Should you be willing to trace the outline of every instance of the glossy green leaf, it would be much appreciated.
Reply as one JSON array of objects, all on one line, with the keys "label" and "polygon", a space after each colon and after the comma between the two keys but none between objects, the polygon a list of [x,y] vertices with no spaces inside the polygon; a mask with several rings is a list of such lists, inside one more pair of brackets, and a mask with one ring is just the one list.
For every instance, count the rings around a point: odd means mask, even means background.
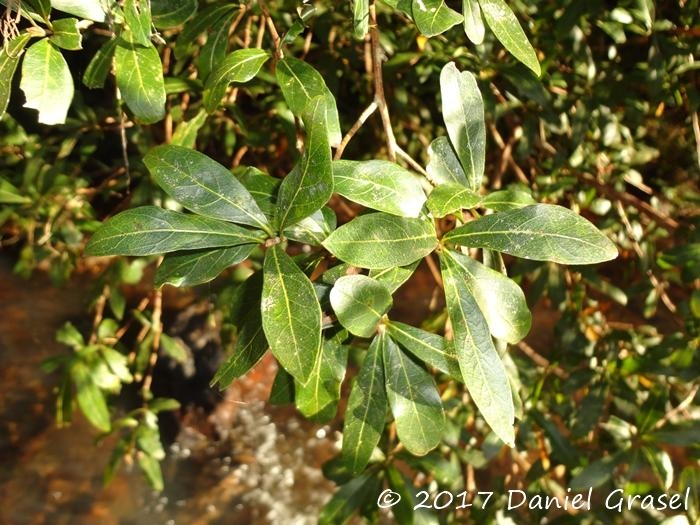
[{"label": "glossy green leaf", "polygon": [[149,46],[151,39],[151,27],[152,23],[151,18],[150,0],[124,0],[123,10],[124,16],[128,29],[131,33],[130,41],[143,46]]},{"label": "glossy green leaf", "polygon": [[418,217],[425,202],[426,197],[418,177],[395,163],[381,160],[356,161],[338,160],[333,162],[334,191],[352,201],[374,209],[395,215],[409,217]]},{"label": "glossy green leaf", "polygon": [[369,28],[369,0],[352,0],[354,35],[356,39],[363,39],[368,34]]},{"label": "glossy green leaf", "polygon": [[64,18],[53,21],[52,25],[52,29],[49,40],[58,47],[67,50],[78,50],[82,49],[82,36],[78,27],[78,20],[75,18]]},{"label": "glossy green leaf", "polygon": [[371,337],[374,333],[380,320],[392,306],[392,298],[390,292],[382,283],[364,275],[357,274],[340,277],[335,283],[330,294],[330,303],[340,323],[352,334],[362,337]]},{"label": "glossy green leaf", "polygon": [[154,284],[158,287],[168,284],[179,287],[192,286],[205,283],[214,279],[227,268],[244,261],[257,245],[251,244],[245,245],[214,249],[196,250],[166,254],[156,273]]},{"label": "glossy green leaf", "polygon": [[298,410],[304,417],[327,421],[333,418],[337,409],[337,404],[340,397],[340,387],[345,375],[348,353],[348,348],[334,340],[323,340],[322,352],[319,352],[308,380],[304,383],[296,382],[295,387],[295,403]]},{"label": "glossy green leaf", "polygon": [[359,216],[336,230],[323,242],[324,247],[341,260],[362,268],[377,269],[408,265],[428,255],[437,245],[437,239],[432,223],[419,219],[399,217],[382,213],[373,213]]},{"label": "glossy green leaf", "polygon": [[204,107],[211,114],[219,105],[229,84],[233,82],[242,83],[247,82],[255,76],[269,58],[269,54],[265,50],[254,48],[236,50],[229,54],[211,73],[207,78],[204,88]]},{"label": "glossy green leaf", "polygon": [[26,9],[29,11],[34,12],[42,19],[46,22],[49,18],[49,16],[51,9],[51,4],[50,0],[24,0],[18,7]]},{"label": "glossy green leaf", "polygon": [[318,518],[318,525],[341,525],[346,524],[351,517],[370,501],[374,501],[379,493],[380,487],[380,482],[375,473],[371,472],[366,472],[352,479],[340,487],[322,509]]},{"label": "glossy green leaf", "polygon": [[506,370],[493,344],[488,324],[477,303],[466,284],[469,277],[460,265],[450,255],[442,255],[441,264],[447,310],[453,327],[455,350],[465,384],[472,398],[486,421],[500,439],[512,447],[514,443],[514,404]]},{"label": "glossy green leaf", "polygon": [[[217,3],[206,7],[197,13],[197,17],[194,17],[187,22],[178,37],[174,50],[175,55],[178,60],[183,60],[192,52],[194,47],[198,44],[198,37],[222,19],[231,19],[232,13],[241,7],[234,3],[223,2],[225,3]],[[171,0],[160,0],[170,5]],[[152,8],[155,12],[155,7],[152,3]]]},{"label": "glossy green leaf", "polygon": [[253,197],[258,206],[270,220],[274,217],[276,198],[281,180],[275,177],[273,177],[254,167],[245,167],[237,172],[238,177]]},{"label": "glossy green leaf", "polygon": [[407,356],[402,351],[390,337],[384,336],[386,342],[382,345],[387,397],[395,420],[398,437],[407,450],[415,455],[425,455],[439,444],[445,429],[445,418],[440,397],[432,376]]},{"label": "glossy green leaf", "polygon": [[165,115],[165,92],[162,67],[159,53],[151,43],[146,47],[138,45],[119,39],[115,51],[115,65],[117,85],[126,105],[141,122],[148,124],[161,120]]},{"label": "glossy green leaf", "polygon": [[484,197],[481,204],[483,207],[498,211],[505,211],[511,209],[519,208],[536,203],[536,202],[529,193],[523,191],[513,190],[499,190],[491,193]]},{"label": "glossy green leaf", "polygon": [[[225,15],[213,22],[211,26],[207,28],[206,41],[200,49],[196,60],[199,78],[208,80],[209,75],[225,60],[227,52],[229,48],[229,34],[235,13],[229,10]],[[210,108],[205,101],[205,106],[209,112],[213,111],[218,105],[223,95],[228,84],[222,80],[222,85],[217,93],[218,97]]]},{"label": "glossy green leaf", "polygon": [[122,212],[108,220],[94,233],[86,248],[85,255],[128,255],[139,256],[165,253],[182,250],[191,250],[235,246],[262,242],[263,238],[262,233],[249,230],[234,224],[190,214],[185,214],[152,206],[145,206]]},{"label": "glossy green leaf", "polygon": [[322,96],[326,115],[326,123],[329,143],[332,147],[339,144],[342,138],[338,113],[334,96],[330,91],[320,73],[307,63],[292,57],[286,57],[277,63],[276,70],[276,77],[288,106],[295,115],[302,116],[309,102],[317,96]]},{"label": "glossy green leaf", "polygon": [[245,187],[222,165],[200,152],[180,146],[172,145],[161,145],[148,152],[144,158],[145,164],[159,185],[174,199],[190,210],[204,216],[253,226],[269,231],[269,225],[267,219]]},{"label": "glossy green leaf", "polygon": [[97,22],[104,22],[106,17],[102,2],[97,2],[94,0],[51,0],[51,6],[56,9],[75,16],[79,18],[91,20]]},{"label": "glossy green leaf", "polygon": [[462,209],[470,209],[478,206],[481,201],[481,196],[475,192],[459,184],[451,183],[437,185],[433,190],[428,197],[427,206],[434,217],[441,218],[451,214],[461,212]]},{"label": "glossy green leaf", "polygon": [[293,224],[319,210],[330,198],[333,192],[333,175],[331,165],[331,152],[328,140],[325,103],[324,98],[319,96],[311,100],[303,115],[303,120],[307,134],[305,149],[301,158],[292,170],[283,180],[279,188],[277,199],[276,222],[280,229]]},{"label": "glossy green leaf", "polygon": [[488,324],[491,334],[498,339],[502,339],[512,344],[517,343],[525,337],[530,330],[532,318],[523,291],[514,281],[506,276],[463,254],[452,251],[445,252],[460,268],[461,274],[464,278],[464,284],[476,301]]},{"label": "glossy green leaf", "polygon": [[208,115],[205,110],[202,109],[193,117],[189,120],[181,122],[178,124],[173,134],[170,144],[187,148],[195,148],[197,135],[204,124]]},{"label": "glossy green leaf", "polygon": [[369,276],[384,284],[392,294],[413,275],[420,262],[419,259],[410,264],[405,266],[390,267],[383,269],[373,269],[369,271]]},{"label": "glossy green leaf", "polygon": [[454,63],[450,62],[443,67],[440,77],[443,116],[450,139],[466,175],[467,187],[474,191],[478,191],[481,186],[484,172],[485,160],[485,130],[484,109],[482,97],[473,74],[467,71],[459,72]]},{"label": "glossy green leaf", "polygon": [[159,29],[171,28],[182,24],[193,15],[196,13],[198,5],[197,0],[150,0],[151,6],[151,12],[153,24]]},{"label": "glossy green leaf", "polygon": [[428,155],[429,159],[426,168],[430,182],[436,185],[454,183],[469,187],[467,177],[453,148],[448,137],[443,136],[433,140],[428,149]]},{"label": "glossy green leaf", "polygon": [[76,399],[81,410],[90,423],[102,432],[109,432],[111,428],[111,421],[109,412],[105,398],[102,392],[92,379],[91,371],[83,362],[75,361],[71,368],[71,376],[75,384],[76,390]]},{"label": "glossy green leaf", "polygon": [[118,40],[113,38],[104,43],[98,50],[88,65],[83,75],[83,84],[90,89],[102,88],[109,73],[112,67],[112,63],[117,45]]},{"label": "glossy green leaf", "polygon": [[424,36],[430,37],[438,35],[463,21],[462,15],[447,6],[444,0],[412,0],[412,15],[418,29]]},{"label": "glossy green leaf", "polygon": [[567,208],[555,205],[537,204],[485,216],[470,222],[453,230],[444,236],[443,240],[465,246],[486,248],[527,259],[550,261],[563,264],[592,264],[614,259],[618,254],[615,245],[588,221]]},{"label": "glossy green leaf", "polygon": [[264,274],[261,307],[263,328],[271,349],[278,361],[298,382],[306,383],[316,362],[317,355],[321,350],[321,334],[322,312],[311,281],[296,265],[279,244],[267,249],[264,262]]},{"label": "glossy green leaf", "polygon": [[0,84],[0,119],[4,114],[8,105],[12,87],[12,79],[24,49],[31,38],[31,35],[27,33],[22,33],[8,42],[0,48],[0,78],[4,79]]},{"label": "glossy green leaf", "polygon": [[336,223],[336,219],[335,214],[332,209],[325,207],[311,215],[297,222],[284,230],[284,235],[289,239],[315,246],[319,246],[331,232],[335,229]]},{"label": "glossy green leaf", "polygon": [[464,382],[457,358],[455,348],[453,343],[438,335],[397,321],[392,321],[386,324],[389,335],[404,348],[420,360],[459,381]]},{"label": "glossy green leaf", "polygon": [[354,381],[349,395],[344,424],[341,456],[344,464],[352,473],[356,474],[362,471],[370,460],[373,451],[380,439],[384,428],[388,404],[386,396],[383,356],[383,347],[386,343],[387,337],[383,334],[378,334],[372,341],[358,373]]},{"label": "glossy green leaf", "polygon": [[528,40],[514,13],[504,0],[478,0],[485,20],[487,24],[494,34],[507,50],[517,59],[534,72],[537,76],[541,76],[541,68],[534,49]]},{"label": "glossy green leaf", "polygon": [[464,19],[464,27],[465,33],[471,42],[476,45],[482,44],[485,36],[485,28],[478,0],[462,0],[462,12]]},{"label": "glossy green leaf", "polygon": [[24,93],[26,101],[24,107],[35,109],[39,111],[38,122],[51,125],[64,123],[74,94],[73,80],[68,65],[59,50],[47,39],[41,39],[28,48],[23,59],[20,87]]}]

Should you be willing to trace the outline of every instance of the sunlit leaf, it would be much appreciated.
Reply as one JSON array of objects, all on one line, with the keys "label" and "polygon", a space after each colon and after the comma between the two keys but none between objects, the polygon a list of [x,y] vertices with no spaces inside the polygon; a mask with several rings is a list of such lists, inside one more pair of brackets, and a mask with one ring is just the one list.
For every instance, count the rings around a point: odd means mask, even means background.
[{"label": "sunlit leaf", "polygon": [[369,276],[384,284],[392,294],[404,283],[412,276],[420,262],[419,260],[405,266],[399,266],[382,269],[373,269],[369,271]]},{"label": "sunlit leaf", "polygon": [[146,47],[134,44],[120,38],[117,43],[115,54],[115,65],[117,85],[126,104],[139,120],[147,124],[157,122],[165,116],[165,101],[166,97],[163,76],[163,68],[158,51],[151,43]]},{"label": "sunlit leaf", "polygon": [[223,248],[185,251],[166,254],[156,273],[154,285],[159,287],[165,284],[170,284],[177,287],[192,286],[205,283],[211,281],[227,268],[241,262],[247,258],[257,245],[251,244]]},{"label": "sunlit leaf", "polygon": [[311,215],[295,223],[284,230],[284,235],[289,239],[319,247],[325,238],[336,228],[336,219],[335,214],[332,209],[325,207]]},{"label": "sunlit leaf", "polygon": [[479,205],[482,199],[480,195],[469,189],[459,184],[451,183],[437,185],[433,190],[428,197],[427,206],[434,217],[441,218],[451,214],[459,212],[463,209],[470,209]]},{"label": "sunlit leaf", "polygon": [[459,381],[464,382],[453,343],[438,335],[397,321],[392,321],[386,325],[389,335],[404,348],[420,360]]},{"label": "sunlit leaf", "polygon": [[14,38],[5,42],[5,45],[0,48],[0,76],[3,80],[0,84],[0,119],[4,114],[8,105],[12,87],[12,79],[25,47],[31,38],[31,35],[25,32]]},{"label": "sunlit leaf", "polygon": [[352,0],[354,33],[355,38],[362,39],[366,36],[369,30],[369,0]]},{"label": "sunlit leaf", "polygon": [[204,88],[204,106],[210,114],[219,106],[229,84],[233,82],[242,83],[246,82],[254,77],[269,58],[269,54],[265,50],[253,48],[236,50],[229,54],[211,73],[207,78]]},{"label": "sunlit leaf", "polygon": [[334,340],[323,340],[322,352],[318,353],[315,362],[308,380],[304,383],[297,382],[295,386],[295,404],[300,413],[306,417],[327,421],[334,417],[337,407],[337,403],[340,398],[340,387],[345,374],[348,352],[348,348]]},{"label": "sunlit leaf", "polygon": [[204,109],[201,109],[195,116],[188,120],[180,122],[177,126],[173,134],[170,144],[187,148],[195,148],[196,144],[197,134],[204,124],[208,115]]},{"label": "sunlit leaf", "polygon": [[388,311],[392,304],[392,298],[388,289],[381,283],[367,276],[358,274],[340,277],[335,283],[330,294],[330,301],[339,322],[352,333],[361,337],[369,337],[373,335],[379,322],[384,314]]},{"label": "sunlit leaf", "polygon": [[78,20],[75,18],[64,18],[53,21],[52,26],[52,31],[49,40],[58,47],[68,50],[78,50],[82,49],[82,37],[78,25]]},{"label": "sunlit leaf", "polygon": [[51,6],[55,9],[76,16],[76,17],[91,20],[97,22],[105,22],[105,17],[104,4],[101,2],[97,2],[94,0],[51,0]]},{"label": "sunlit leaf", "polygon": [[447,6],[444,0],[412,0],[411,6],[413,18],[419,31],[425,36],[429,37],[439,35],[455,25],[463,21],[462,15]]},{"label": "sunlit leaf", "polygon": [[485,34],[485,28],[481,13],[481,9],[477,0],[462,0],[462,12],[464,19],[464,27],[465,33],[471,42],[476,45],[479,45],[483,42]]},{"label": "sunlit leaf", "polygon": [[437,138],[432,141],[428,149],[428,155],[429,159],[426,169],[430,180],[434,185],[454,183],[469,187],[469,183],[464,170],[448,138],[443,136]]},{"label": "sunlit leaf", "polygon": [[102,432],[109,432],[111,428],[111,421],[109,412],[105,398],[102,392],[94,382],[91,375],[91,370],[82,362],[76,360],[71,368],[71,376],[75,384],[76,390],[76,399],[81,410],[90,423]]},{"label": "sunlit leaf", "polygon": [[511,209],[519,208],[536,203],[530,194],[524,191],[514,190],[501,190],[490,193],[482,199],[481,206],[497,211],[505,211]]},{"label": "sunlit leaf", "polygon": [[125,20],[128,28],[131,32],[131,41],[142,46],[149,46],[151,39],[151,24],[152,26],[150,0],[124,0],[123,11]]}]

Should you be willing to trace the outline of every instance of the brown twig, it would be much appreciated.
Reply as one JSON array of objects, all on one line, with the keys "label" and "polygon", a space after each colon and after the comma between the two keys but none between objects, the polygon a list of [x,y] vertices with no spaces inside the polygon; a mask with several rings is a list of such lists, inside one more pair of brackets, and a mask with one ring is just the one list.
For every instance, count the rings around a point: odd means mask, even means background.
[{"label": "brown twig", "polygon": [[557,365],[553,365],[550,361],[540,354],[525,341],[522,341],[516,344],[520,351],[533,361],[537,365],[553,373],[558,377],[565,380],[570,376],[567,372]]},{"label": "brown twig", "polygon": [[359,130],[369,117],[377,108],[377,104],[374,100],[361,114],[357,120],[343,138],[335,152],[334,156],[334,160],[337,160],[341,158],[345,148],[350,141]]},{"label": "brown twig", "polygon": [[372,65],[374,89],[374,98],[381,117],[384,129],[387,147],[387,156],[392,162],[396,162],[396,140],[393,132],[384,90],[382,72],[382,57],[376,13],[376,5],[373,0],[369,7],[369,17],[370,41],[372,49]]},{"label": "brown twig", "polygon": [[[144,377],[141,390],[143,399],[148,399],[153,378],[153,374],[157,363],[159,353],[162,330],[162,323],[161,319],[162,309],[162,293],[161,289],[154,290],[151,326],[151,330],[153,337],[147,371]],[[159,263],[162,262],[162,257]]]},{"label": "brown twig", "polygon": [[430,254],[424,259],[436,283],[439,287],[444,289],[444,285],[439,268],[438,267],[432,257],[432,254]]},{"label": "brown twig", "polygon": [[661,418],[657,421],[654,427],[656,430],[662,427],[671,420],[671,419],[691,405],[697,393],[700,388],[700,385],[696,384],[691,389],[687,396],[675,407],[670,410]]}]

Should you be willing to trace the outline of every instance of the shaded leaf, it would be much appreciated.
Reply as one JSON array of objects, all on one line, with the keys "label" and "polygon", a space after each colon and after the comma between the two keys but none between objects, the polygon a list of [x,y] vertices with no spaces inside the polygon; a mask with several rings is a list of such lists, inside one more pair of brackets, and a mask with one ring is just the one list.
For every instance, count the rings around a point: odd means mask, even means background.
[{"label": "shaded leaf", "polygon": [[[225,2],[223,3],[217,3],[206,7],[197,13],[197,16],[189,20],[178,37],[174,50],[175,55],[178,60],[182,60],[192,53],[192,49],[198,42],[198,36],[222,19],[226,19],[231,20],[233,11],[241,8],[238,4]],[[170,5],[171,0],[159,0]],[[152,4],[152,10],[156,11],[155,5]]]},{"label": "shaded leaf", "polygon": [[369,0],[352,0],[354,36],[358,39],[363,39],[368,34],[369,28]]},{"label": "shaded leaf", "polygon": [[261,301],[262,323],[264,331],[273,353],[283,367],[297,380],[303,383],[307,381],[313,369],[318,354],[321,350],[321,330],[322,312],[311,282],[279,245],[275,245],[266,251],[263,269],[264,273],[262,297]]},{"label": "shaded leaf", "polygon": [[83,363],[79,361],[74,361],[71,371],[71,376],[75,384],[76,390],[76,399],[81,410],[90,423],[102,432],[109,432],[111,428],[111,422],[108,408],[104,395],[97,385],[93,381],[91,375],[91,370]]},{"label": "shaded leaf", "polygon": [[536,203],[536,202],[529,193],[523,191],[513,190],[501,190],[490,193],[483,198],[481,204],[483,207],[498,211],[505,211],[511,209],[519,208]]},{"label": "shaded leaf", "polygon": [[200,152],[180,146],[172,145],[161,145],[149,151],[144,158],[145,164],[160,186],[174,199],[190,210],[204,216],[253,226],[269,231],[269,225],[267,219],[245,187],[222,165]]},{"label": "shaded leaf", "polygon": [[112,38],[103,44],[98,50],[88,65],[83,75],[83,84],[90,89],[102,88],[108,75],[112,68],[112,63],[117,45],[118,41],[116,38]]},{"label": "shaded leaf", "polygon": [[118,38],[115,54],[115,65],[117,85],[126,104],[136,117],[146,124],[157,122],[165,116],[165,90],[160,55],[151,42],[146,48]]},{"label": "shaded leaf", "polygon": [[453,343],[438,335],[397,321],[392,321],[386,324],[389,335],[404,348],[420,360],[459,381],[464,382]]},{"label": "shaded leaf", "polygon": [[380,213],[372,213],[357,217],[333,232],[323,243],[324,247],[340,259],[355,266],[373,269],[380,269],[411,264],[429,254],[438,244],[432,223],[420,219],[406,218]]},{"label": "shaded leaf", "polygon": [[236,50],[229,54],[211,73],[205,82],[203,98],[205,108],[210,114],[217,108],[221,101],[229,84],[233,82],[242,83],[246,82],[254,77],[269,58],[269,54],[265,50],[254,48]]},{"label": "shaded leaf", "polygon": [[373,269],[369,271],[369,276],[384,284],[392,294],[405,282],[412,276],[420,262],[419,260],[405,266],[391,267],[379,270]]},{"label": "shaded leaf", "polygon": [[297,408],[304,417],[327,421],[334,417],[337,407],[337,403],[340,398],[340,386],[345,375],[348,353],[347,347],[332,339],[323,341],[322,351],[318,353],[309,379],[304,383],[296,382],[295,387],[295,403]]},{"label": "shaded leaf", "polygon": [[125,20],[128,28],[131,32],[131,41],[142,46],[149,46],[151,41],[151,11],[150,0],[124,0],[123,11]]},{"label": "shaded leaf", "polygon": [[367,276],[358,274],[344,276],[337,279],[330,293],[330,301],[339,322],[352,334],[362,337],[371,337],[374,333],[379,322],[392,305],[392,298],[388,289],[381,283]]},{"label": "shaded leaf", "polygon": [[348,520],[371,499],[376,499],[380,486],[379,480],[373,472],[366,472],[352,479],[347,483],[341,486],[321,510],[318,520],[318,525],[338,525],[347,523]]},{"label": "shaded leaf", "polygon": [[175,251],[234,246],[261,242],[263,238],[261,232],[251,231],[236,225],[209,218],[162,209],[154,206],[145,206],[122,212],[105,222],[93,235],[86,248],[85,255],[147,255],[167,253]]},{"label": "shaded leaf", "polygon": [[382,345],[387,398],[395,419],[398,437],[407,450],[415,455],[424,455],[437,446],[441,439],[445,428],[445,418],[440,397],[432,376],[402,352],[393,340],[384,334],[379,336],[386,338]]},{"label": "shaded leaf", "polygon": [[470,209],[478,206],[481,201],[481,196],[473,191],[459,184],[451,183],[437,185],[433,190],[428,197],[427,206],[434,217],[441,218],[451,214],[459,212],[463,209]]},{"label": "shaded leaf", "polygon": [[214,279],[227,268],[245,260],[255,248],[255,244],[247,244],[225,248],[186,251],[166,254],[156,273],[154,285],[158,287],[168,284],[179,287],[192,286],[205,283]]},{"label": "shaded leaf", "polygon": [[444,236],[444,241],[451,242],[465,246],[486,248],[527,259],[550,261],[565,264],[591,264],[606,261],[617,257],[617,250],[614,244],[588,221],[570,210],[557,205],[537,204],[485,216],[470,222],[453,230]]},{"label": "shaded leaf", "polygon": [[173,134],[170,144],[187,148],[196,148],[196,140],[198,132],[204,124],[208,115],[204,109],[200,109],[200,111],[193,117],[189,120],[180,122],[177,126]]},{"label": "shaded leaf", "polygon": [[174,27],[183,23],[189,18],[196,13],[198,5],[197,0],[150,0],[152,21],[155,27],[159,29],[164,29]]},{"label": "shaded leaf", "polygon": [[320,210],[318,210],[311,215],[297,222],[284,230],[285,237],[291,240],[317,246],[321,245],[322,241],[336,228],[336,219],[335,214],[332,209],[325,207]]},{"label": "shaded leaf", "polygon": [[140,469],[141,469],[150,485],[155,491],[162,491],[164,487],[164,483],[159,461],[155,458],[147,454],[137,454],[137,461]]},{"label": "shaded leaf", "polygon": [[14,38],[4,43],[0,50],[0,78],[4,79],[0,84],[0,119],[4,114],[8,105],[12,87],[12,79],[24,49],[27,44],[32,37],[30,34],[25,32]]},{"label": "shaded leaf", "polygon": [[429,37],[439,35],[455,25],[463,21],[463,16],[447,6],[444,0],[412,0],[411,7],[413,18],[419,31],[425,36]]},{"label": "shaded leaf", "polygon": [[333,162],[334,191],[352,201],[374,209],[395,215],[409,217],[418,217],[425,201],[426,197],[419,180],[415,175],[393,162],[378,160],[358,161],[338,160]]},{"label": "shaded leaf", "polygon": [[469,183],[467,177],[453,148],[448,137],[438,137],[432,141],[428,149],[428,154],[429,160],[426,168],[430,181],[435,185],[454,183],[469,187]]}]

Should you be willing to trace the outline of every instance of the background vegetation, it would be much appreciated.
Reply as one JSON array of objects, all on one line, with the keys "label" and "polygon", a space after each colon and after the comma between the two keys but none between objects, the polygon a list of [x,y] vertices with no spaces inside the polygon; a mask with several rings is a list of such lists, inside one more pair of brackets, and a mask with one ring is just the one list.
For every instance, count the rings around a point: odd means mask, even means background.
[{"label": "background vegetation", "polygon": [[[482,97],[485,117],[485,170],[482,194],[504,189],[526,193],[537,202],[563,205],[590,219],[618,248],[617,260],[596,266],[568,266],[504,256],[509,276],[523,288],[529,306],[537,311],[554,311],[554,335],[511,344],[503,360],[520,398],[514,448],[502,446],[458,382],[422,363],[415,368],[430,371],[448,418],[438,446],[418,457],[399,445],[389,420],[380,444],[385,456],[373,457],[368,468],[354,472],[340,459],[327,465],[326,474],[341,487],[320,520],[340,523],[355,511],[375,520],[378,494],[387,486],[405,496],[394,512],[399,522],[489,522],[502,514],[508,488],[555,496],[594,486],[600,495],[621,487],[627,494],[654,495],[693,488],[689,522],[700,520],[697,393],[700,333],[700,252],[698,200],[700,142],[698,65],[700,8],[697,1],[508,1],[537,56],[521,52],[487,17],[482,38],[479,23],[465,24],[455,15],[492,2],[432,2],[442,15],[426,23],[411,2],[344,3],[274,0],[246,3],[174,1],[126,2],[93,12],[83,2],[4,1],[0,110],[8,103],[0,124],[0,221],[2,249],[16,258],[15,271],[26,278],[45,270],[59,286],[75,271],[98,269],[91,331],[67,326],[57,335],[72,350],[45,365],[64,377],[58,397],[58,422],[65,423],[76,405],[99,431],[121,434],[108,477],[125,457],[135,459],[155,487],[162,484],[158,463],[163,456],[157,414],[179,407],[174,399],[154,397],[151,387],[158,358],[186,361],[186,353],[163,325],[162,289],[150,290],[160,253],[110,259],[83,258],[85,244],[106,218],[142,205],[182,209],[158,177],[153,149],[164,144],[193,148],[233,171],[247,188],[272,195],[274,180],[257,177],[263,172],[281,180],[306,158],[299,152],[312,141],[313,121],[280,86],[280,52],[315,68],[323,81],[311,75],[305,85],[325,85],[337,104],[339,131],[356,133],[334,153],[347,160],[385,159],[418,173],[431,162],[429,150],[434,138],[447,136],[440,79],[446,63],[473,73]],[[243,334],[255,271],[263,265],[262,249],[196,291],[215,295],[226,352],[231,352]],[[420,299],[411,309],[396,308],[390,315],[432,333],[451,334],[443,298],[434,292],[444,283],[430,255],[400,292]],[[617,516],[594,504],[593,516],[521,509],[507,514],[517,522],[536,522],[545,515],[559,522],[658,523],[664,516],[637,507]],[[498,500],[466,509],[413,509],[418,490],[493,493]],[[349,354],[348,379],[356,375],[369,341],[348,343],[346,332],[336,340]],[[342,225],[358,215],[364,208],[336,195],[327,204]],[[316,271],[299,246],[289,250],[309,276]],[[281,374],[274,393],[283,400],[293,380]],[[143,281],[149,290],[141,298],[124,293],[128,286]],[[352,128],[367,108],[377,108],[359,127]],[[317,112],[323,112],[328,96],[320,90]],[[177,280],[161,268],[159,284]],[[240,65],[242,56],[258,66],[248,71]],[[234,378],[220,370],[217,379],[222,385]],[[328,122],[316,135],[334,135]],[[134,74],[144,74],[140,89],[134,87]],[[441,223],[445,233],[456,225]]]}]

